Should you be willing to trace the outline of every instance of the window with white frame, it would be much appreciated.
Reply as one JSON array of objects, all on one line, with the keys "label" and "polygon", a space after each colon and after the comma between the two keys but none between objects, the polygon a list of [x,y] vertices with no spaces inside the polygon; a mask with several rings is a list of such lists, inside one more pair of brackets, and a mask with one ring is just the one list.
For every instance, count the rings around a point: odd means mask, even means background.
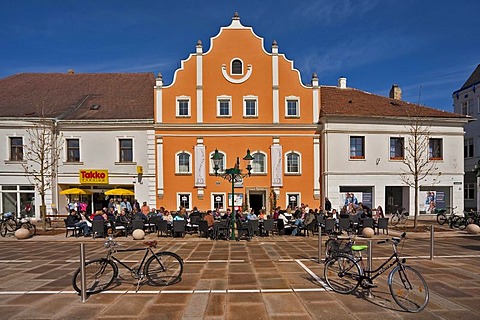
[{"label": "window with white frame", "polygon": [[467,200],[474,200],[475,198],[475,183],[465,183],[464,192],[464,199]]},{"label": "window with white frame", "polygon": [[179,174],[191,174],[191,154],[185,151],[181,151],[176,154],[176,173]]},{"label": "window with white frame", "polygon": [[66,161],[69,162],[80,162],[80,148],[79,139],[66,139],[66,147],[67,157]]},{"label": "window with white frame", "polygon": [[251,172],[253,173],[260,174],[266,173],[266,157],[264,153],[258,152],[256,152],[252,154],[253,158],[254,158],[251,163],[252,168]]},{"label": "window with white frame", "polygon": [[[216,172],[220,173],[224,173],[225,171],[226,165],[226,154],[223,152],[219,150],[218,153],[219,156],[221,160],[219,163],[218,171]],[[214,167],[214,163],[212,159],[211,159],[214,153],[215,152],[211,152],[210,155],[209,160],[210,158],[210,173],[213,174],[215,173]]]},{"label": "window with white frame", "polygon": [[242,75],[243,73],[243,64],[241,60],[239,59],[233,59],[231,63],[231,74],[234,75]]},{"label": "window with white frame", "polygon": [[10,142],[10,161],[23,161],[23,138],[21,137],[11,137],[9,138]]},{"label": "window with white frame", "polygon": [[217,98],[217,117],[231,117],[232,115],[231,101],[231,97],[223,96],[221,96]]},{"label": "window with white frame", "polygon": [[391,137],[390,140],[390,160],[403,160],[404,158],[404,138],[402,137]]},{"label": "window with white frame", "polygon": [[128,138],[130,139],[119,139],[119,162],[133,162],[133,139]]},{"label": "window with white frame", "polygon": [[285,103],[285,116],[288,117],[292,118],[299,117],[300,115],[300,101],[298,97],[291,96],[286,98]]},{"label": "window with white frame", "polygon": [[225,207],[226,209],[225,200],[225,193],[212,193],[211,196],[212,209],[216,209],[223,210]]},{"label": "window with white frame", "polygon": [[350,139],[350,159],[365,159],[365,137],[363,136],[351,136]]},{"label": "window with white frame", "polygon": [[191,193],[177,193],[177,207],[183,206],[186,210],[190,210],[192,209],[191,204]]},{"label": "window with white frame", "polygon": [[474,140],[473,138],[469,138],[465,140],[464,147],[464,158],[469,158],[474,157]]},{"label": "window with white frame", "polygon": [[244,105],[244,117],[257,117],[258,115],[258,98],[253,96],[244,97],[243,103]]},{"label": "window with white frame", "polygon": [[176,104],[177,104],[176,111],[176,116],[179,117],[190,117],[191,112],[190,111],[190,98],[185,96],[180,96],[182,97],[177,97]]},{"label": "window with white frame", "polygon": [[467,109],[468,115],[473,115],[474,108],[473,107],[473,99],[471,99],[470,101],[469,99],[467,106],[468,104]]},{"label": "window with white frame", "polygon": [[441,138],[430,138],[429,141],[429,159],[432,160],[443,160],[443,142]]},{"label": "window with white frame", "polygon": [[286,166],[286,174],[300,174],[301,172],[301,158],[299,153],[292,151],[287,153],[286,154],[286,162],[285,160]]},{"label": "window with white frame", "polygon": [[294,209],[299,206],[300,202],[300,193],[286,193],[287,201],[287,205],[291,207],[290,208]]}]

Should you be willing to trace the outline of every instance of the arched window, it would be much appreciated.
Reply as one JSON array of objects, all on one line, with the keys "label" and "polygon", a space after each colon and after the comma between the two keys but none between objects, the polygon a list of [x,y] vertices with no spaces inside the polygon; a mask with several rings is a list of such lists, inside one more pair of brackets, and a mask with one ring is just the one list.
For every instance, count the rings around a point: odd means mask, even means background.
[{"label": "arched window", "polygon": [[263,153],[257,152],[255,153],[252,154],[252,155],[254,159],[252,161],[252,173],[266,173],[266,157]]},{"label": "arched window", "polygon": [[286,173],[289,174],[297,174],[301,173],[300,169],[301,169],[300,155],[297,153],[292,151],[286,154]]},{"label": "arched window", "polygon": [[231,74],[240,75],[244,74],[243,73],[243,65],[241,60],[237,59],[236,59],[232,61],[231,66]]},{"label": "arched window", "polygon": [[183,174],[187,174],[191,173],[191,156],[189,153],[185,152],[178,152],[176,156],[176,165],[177,173]]}]

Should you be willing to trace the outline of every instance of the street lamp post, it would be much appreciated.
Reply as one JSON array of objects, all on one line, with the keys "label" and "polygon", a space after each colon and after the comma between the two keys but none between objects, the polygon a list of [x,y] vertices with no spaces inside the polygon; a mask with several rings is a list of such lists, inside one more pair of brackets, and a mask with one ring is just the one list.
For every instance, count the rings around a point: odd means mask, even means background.
[{"label": "street lamp post", "polygon": [[476,188],[477,192],[476,197],[477,197],[476,201],[477,203],[477,207],[476,211],[480,211],[480,161],[479,159],[473,170],[476,174],[477,179]]},{"label": "street lamp post", "polygon": [[[231,219],[230,223],[231,233],[231,240],[235,240],[235,215],[234,194],[235,182],[240,181],[244,178],[251,175],[251,166],[249,162],[246,167],[248,173],[242,173],[240,168],[239,157],[237,157],[236,163],[234,167],[232,168],[225,169],[225,173],[218,173],[220,165],[223,160],[218,151],[217,148],[211,158],[213,162],[214,166],[214,170],[215,176],[219,176],[231,183],[231,190],[232,194],[231,203]],[[247,153],[243,160],[250,161],[254,159],[251,155],[249,149],[247,149]]]}]

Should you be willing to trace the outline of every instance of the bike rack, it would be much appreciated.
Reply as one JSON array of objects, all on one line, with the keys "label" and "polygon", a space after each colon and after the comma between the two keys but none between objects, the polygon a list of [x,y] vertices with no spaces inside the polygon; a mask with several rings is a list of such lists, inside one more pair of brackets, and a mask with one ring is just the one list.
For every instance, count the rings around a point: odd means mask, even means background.
[{"label": "bike rack", "polygon": [[322,235],[321,226],[322,225],[318,224],[318,230],[319,234],[318,241],[318,262],[320,265],[321,261],[322,244]]},{"label": "bike rack", "polygon": [[433,260],[434,258],[434,225],[432,225],[430,231],[430,260]]}]

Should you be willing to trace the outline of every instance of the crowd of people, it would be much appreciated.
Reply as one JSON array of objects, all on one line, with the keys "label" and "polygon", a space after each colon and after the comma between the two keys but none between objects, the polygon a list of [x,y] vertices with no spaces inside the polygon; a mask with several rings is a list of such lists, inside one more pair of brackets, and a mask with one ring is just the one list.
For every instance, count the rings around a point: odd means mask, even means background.
[{"label": "crowd of people", "polygon": [[[121,199],[110,198],[107,206],[90,215],[86,214],[86,206],[76,205],[67,207],[69,214],[65,222],[68,227],[77,227],[85,237],[90,236],[92,231],[92,221],[97,220],[123,225],[127,229],[131,224],[132,220],[150,221],[154,217],[164,220],[171,226],[174,220],[186,220],[190,222],[193,217],[198,217],[194,221],[205,220],[212,231],[215,221],[231,217],[231,209],[222,210],[218,208],[201,213],[195,206],[189,213],[182,205],[177,211],[171,212],[163,207],[158,209],[149,207],[145,201],[142,205],[135,199],[132,204],[125,198]],[[344,205],[339,212],[333,207],[328,197],[325,198],[324,206],[314,209],[303,203],[298,206],[293,207],[289,205],[283,211],[280,206],[275,208],[270,215],[263,209],[257,213],[253,209],[245,213],[239,210],[235,212],[235,219],[238,224],[250,220],[279,219],[283,220],[284,224],[290,226],[292,236],[298,235],[300,229],[310,225],[320,213],[328,218],[332,218],[338,221],[341,218],[346,218],[352,215],[358,215],[358,219],[371,218],[377,220],[384,217],[383,208],[379,206],[373,210],[358,200],[353,193],[346,193]]]}]

